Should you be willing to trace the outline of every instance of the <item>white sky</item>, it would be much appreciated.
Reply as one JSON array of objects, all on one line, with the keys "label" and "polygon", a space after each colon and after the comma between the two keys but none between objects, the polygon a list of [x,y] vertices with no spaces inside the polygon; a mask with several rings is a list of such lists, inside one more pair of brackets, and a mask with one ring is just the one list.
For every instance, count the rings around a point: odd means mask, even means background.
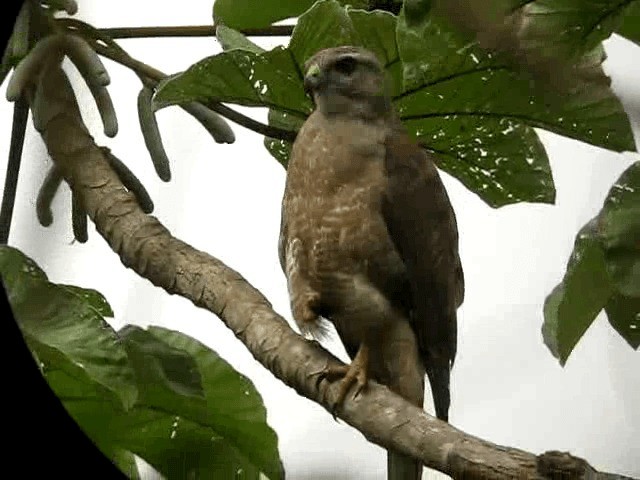
[{"label": "white sky", "polygon": [[[609,188],[622,171],[640,156],[632,153],[618,154],[542,131],[542,139],[549,154],[558,193],[556,206],[527,204],[491,209],[453,178],[443,173],[458,219],[461,255],[466,279],[466,299],[459,313],[459,351],[452,377],[451,424],[484,439],[538,453],[550,449],[569,451],[587,459],[595,468],[640,477],[640,357],[612,329],[601,315],[577,346],[563,370],[543,344],[540,332],[543,300],[563,276],[577,230],[598,212]],[[281,383],[251,357],[248,351],[216,317],[177,296],[170,296],[124,267],[91,225],[88,244],[72,244],[69,189],[65,186],[53,202],[54,222],[50,228],[40,227],[35,216],[35,198],[50,163],[41,140],[29,124],[10,243],[36,260],[53,281],[93,288],[105,294],[115,313],[114,326],[152,324],[183,331],[210,346],[255,383],[267,406],[269,423],[278,433],[281,456],[289,479],[383,479],[386,466],[386,454],[346,424],[334,422],[328,412]],[[136,98],[140,85],[136,75],[105,59],[112,79],[111,90],[121,130],[115,139],[105,139],[95,106],[85,86],[77,87],[83,113],[98,144],[109,146],[138,176],[150,192],[156,206],[154,213],[177,237],[217,257],[236,270],[267,296],[277,312],[290,319],[285,279],[277,261],[277,240],[285,171],[262,146],[262,137],[234,124],[237,140],[234,145],[217,145],[195,120],[177,108],[162,110],[158,116],[174,179],[167,185],[155,176],[137,124]],[[98,27],[210,24],[212,0],[183,1],[179,7],[151,0],[80,0],[79,17]],[[181,70],[202,58],[221,51],[214,38],[121,40],[131,55],[170,74]],[[631,118],[637,143],[640,138],[640,48],[616,36],[605,43],[609,58],[604,65]],[[1,101],[0,120],[5,141],[0,143],[0,182],[4,182],[12,106]],[[252,117],[266,122],[266,110],[243,108]],[[269,39],[256,41],[268,49],[287,39]],[[332,342],[327,348],[346,359],[342,346]],[[427,410],[433,410],[427,393]],[[437,477],[425,472],[424,479]]]}]

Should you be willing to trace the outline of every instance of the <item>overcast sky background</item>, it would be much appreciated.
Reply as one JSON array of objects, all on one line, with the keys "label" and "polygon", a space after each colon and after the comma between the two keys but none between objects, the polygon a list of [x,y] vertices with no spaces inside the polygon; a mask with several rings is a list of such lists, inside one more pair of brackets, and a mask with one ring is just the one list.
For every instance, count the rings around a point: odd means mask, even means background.
[{"label": "overcast sky background", "polygon": [[[544,298],[562,278],[577,230],[598,212],[611,184],[640,154],[615,153],[548,133],[540,132],[550,158],[557,191],[556,205],[521,204],[493,210],[451,176],[442,174],[458,218],[461,254],[466,280],[466,298],[460,311],[458,355],[452,378],[451,423],[462,430],[490,441],[539,453],[553,448],[586,458],[595,468],[640,477],[640,354],[632,350],[601,315],[580,342],[563,369],[544,346],[540,331]],[[36,260],[53,282],[74,284],[103,292],[116,314],[111,323],[116,329],[126,324],[158,325],[184,332],[207,344],[254,382],[266,404],[269,423],[278,433],[281,456],[289,479],[383,479],[386,466],[385,452],[347,425],[333,421],[329,413],[276,380],[213,315],[176,296],[171,296],[124,267],[90,223],[88,244],[72,243],[69,190],[65,184],[53,203],[54,223],[49,229],[39,226],[35,214],[36,193],[51,163],[42,142],[29,122],[10,243]],[[265,294],[278,312],[290,320],[286,283],[277,261],[277,241],[285,171],[262,146],[262,136],[233,124],[237,139],[234,145],[217,145],[195,120],[175,107],[160,111],[158,116],[174,179],[163,184],[155,174],[137,124],[136,98],[141,84],[132,72],[105,59],[112,81],[110,88],[121,130],[115,139],[104,138],[97,110],[84,84],[74,82],[84,116],[98,144],[106,145],[134,171],[150,192],[156,207],[154,213],[177,237],[221,259]],[[176,4],[145,0],[79,0],[79,17],[97,27],[210,24],[212,0],[193,0]],[[136,58],[168,73],[180,71],[202,58],[221,51],[214,38],[124,40],[119,43]],[[640,48],[616,36],[604,43],[609,57],[604,67],[632,120],[636,141],[640,142]],[[0,119],[4,141],[0,142],[0,182],[4,182],[12,106],[4,101],[6,82],[1,90]],[[255,40],[265,48],[288,42],[285,38]],[[266,122],[266,110],[243,108],[243,112]],[[344,349],[335,341],[325,346],[345,360]],[[426,409],[432,412],[431,397],[427,391]],[[425,472],[424,479],[437,477]]]}]

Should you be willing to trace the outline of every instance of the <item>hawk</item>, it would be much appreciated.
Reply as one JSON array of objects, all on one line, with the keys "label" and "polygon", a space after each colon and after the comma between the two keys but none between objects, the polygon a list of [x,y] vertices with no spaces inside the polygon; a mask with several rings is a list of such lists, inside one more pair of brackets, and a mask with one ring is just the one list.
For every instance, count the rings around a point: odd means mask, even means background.
[{"label": "hawk", "polygon": [[[355,383],[357,395],[371,377],[422,409],[425,371],[429,379],[437,417],[448,421],[450,372],[456,353],[457,322],[455,314],[464,297],[464,279],[458,251],[458,235],[454,211],[432,158],[406,132],[392,106],[386,87],[383,67],[374,54],[360,47],[344,46],[319,51],[306,62],[304,84],[316,107],[300,130],[292,148],[282,206],[279,258],[287,279],[293,318],[303,333],[322,334],[322,317],[332,322],[352,361],[348,367],[328,367],[323,376],[342,378],[336,406],[340,405]],[[395,479],[420,479],[422,468],[420,463],[394,452],[388,452],[388,475]]]}]

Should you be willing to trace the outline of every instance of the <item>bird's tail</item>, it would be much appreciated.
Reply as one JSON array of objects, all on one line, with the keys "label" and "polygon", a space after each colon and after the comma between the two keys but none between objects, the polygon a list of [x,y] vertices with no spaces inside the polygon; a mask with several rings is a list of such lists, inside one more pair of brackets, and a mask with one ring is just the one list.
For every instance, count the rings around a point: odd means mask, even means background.
[{"label": "bird's tail", "polygon": [[450,404],[450,368],[448,362],[445,364],[433,365],[426,368],[427,377],[428,376],[437,418],[444,421],[448,421],[448,412]]},{"label": "bird's tail", "polygon": [[422,463],[412,458],[402,454],[391,451],[387,451],[387,480],[420,480],[422,477]]}]

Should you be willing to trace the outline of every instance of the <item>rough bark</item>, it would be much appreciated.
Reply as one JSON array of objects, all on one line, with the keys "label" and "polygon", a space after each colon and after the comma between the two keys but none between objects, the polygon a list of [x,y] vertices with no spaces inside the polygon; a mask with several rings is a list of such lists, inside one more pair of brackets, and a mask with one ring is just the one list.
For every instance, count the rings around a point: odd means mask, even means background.
[{"label": "rough bark", "polygon": [[[50,154],[98,230],[125,265],[167,292],[182,296],[219,317],[246,346],[257,360],[288,386],[329,410],[336,398],[338,387],[325,380],[318,383],[317,373],[338,360],[316,343],[308,341],[294,332],[283,318],[273,311],[268,300],[239,274],[209,254],[197,250],[173,236],[155,217],[145,214],[140,208],[133,194],[126,189],[83,124],[73,91],[61,69],[57,66],[49,72],[38,93],[47,100],[47,120],[41,133]],[[385,448],[399,451],[422,461],[426,466],[443,472],[455,478],[486,479],[602,478],[585,461],[554,451],[540,456],[521,450],[496,445],[465,433],[427,414],[380,385],[370,381],[369,389],[355,399],[349,395],[337,416],[360,431],[369,440]]]}]

